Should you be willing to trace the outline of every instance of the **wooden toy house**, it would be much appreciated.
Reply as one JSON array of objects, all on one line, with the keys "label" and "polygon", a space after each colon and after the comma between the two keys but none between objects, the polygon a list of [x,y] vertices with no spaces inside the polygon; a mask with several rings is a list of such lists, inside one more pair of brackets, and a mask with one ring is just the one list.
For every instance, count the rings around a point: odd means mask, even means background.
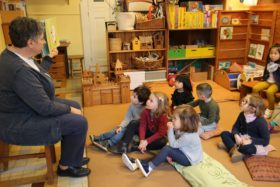
[{"label": "wooden toy house", "polygon": [[144,49],[153,49],[153,39],[151,35],[149,36],[139,36],[141,47],[139,48]]},{"label": "wooden toy house", "polygon": [[140,46],[141,46],[140,40],[136,37],[135,36],[132,40],[132,46],[133,50],[140,50]]},{"label": "wooden toy house", "polygon": [[108,77],[104,74],[100,72],[99,66],[97,63],[96,67],[96,71],[92,72],[86,71],[83,75],[82,83],[83,87],[83,102],[85,107],[87,106],[91,106],[101,104],[109,104],[126,103],[130,102],[130,77],[123,74],[122,65],[120,61],[117,61],[115,68],[115,73],[116,77],[115,81],[109,81]]},{"label": "wooden toy house", "polygon": [[155,49],[159,49],[164,48],[164,37],[162,33],[157,33],[153,35],[153,39],[154,47]]}]

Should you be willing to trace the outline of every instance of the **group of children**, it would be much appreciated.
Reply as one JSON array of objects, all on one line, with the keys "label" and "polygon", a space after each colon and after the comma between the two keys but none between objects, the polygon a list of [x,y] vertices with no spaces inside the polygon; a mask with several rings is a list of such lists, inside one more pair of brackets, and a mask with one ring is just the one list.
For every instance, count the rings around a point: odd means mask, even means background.
[{"label": "group of children", "polygon": [[[145,177],[149,175],[153,169],[165,161],[171,162],[173,161],[185,166],[195,165],[203,160],[203,152],[199,136],[206,132],[216,129],[220,118],[220,113],[219,106],[212,97],[212,87],[207,83],[199,84],[196,89],[198,99],[194,100],[192,93],[192,86],[189,78],[182,75],[176,76],[175,86],[175,90],[172,96],[172,108],[173,114],[169,116],[169,102],[166,94],[159,92],[152,93],[148,87],[144,86],[140,86],[134,89],[130,106],[123,122],[113,130],[98,136],[91,135],[90,138],[93,144],[107,151],[122,154],[123,163],[132,171],[139,167]],[[221,136],[222,140],[218,147],[226,149],[231,157],[232,162],[240,161],[244,155],[267,154],[265,150],[269,143],[270,135],[266,120],[263,117],[265,109],[264,101],[259,95],[253,94],[243,98],[240,104],[241,111],[234,124],[231,132],[227,131],[222,132]],[[253,90],[255,92],[261,88],[273,87],[272,91],[278,90],[278,85],[280,85],[279,63],[280,53],[280,45],[277,44],[271,47],[270,51],[264,77],[264,81]],[[149,161],[130,158],[127,153],[137,150],[143,153],[148,150],[160,150],[159,154],[153,159]],[[280,112],[272,115],[276,117],[269,123],[273,126],[280,123],[274,120],[280,118]],[[193,109],[199,105],[200,115]],[[270,68],[272,63],[277,64],[277,68]],[[138,135],[138,141],[135,140],[134,135]],[[268,95],[269,103],[272,100]],[[167,141],[166,136],[168,137],[168,145],[166,145]],[[267,90],[267,94],[272,93]],[[266,71],[269,71],[267,76]]]}]

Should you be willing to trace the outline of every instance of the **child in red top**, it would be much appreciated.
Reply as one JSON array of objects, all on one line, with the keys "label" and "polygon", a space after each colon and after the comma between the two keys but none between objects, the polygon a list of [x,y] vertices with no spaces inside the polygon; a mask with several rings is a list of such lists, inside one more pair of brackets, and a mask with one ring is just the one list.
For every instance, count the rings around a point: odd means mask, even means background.
[{"label": "child in red top", "polygon": [[146,103],[146,109],[141,113],[140,118],[140,122],[136,121],[132,122],[128,125],[127,129],[121,143],[116,146],[108,150],[114,153],[120,154],[130,152],[131,148],[130,144],[132,143],[133,137],[135,134],[139,134],[139,140],[140,142],[137,148],[142,152],[144,152],[148,149],[149,150],[155,150],[160,149],[165,146],[166,142],[167,127],[166,125],[168,121],[167,115],[168,115],[169,104],[168,97],[164,93],[158,92],[153,92],[150,96]]},{"label": "child in red top", "polygon": [[160,149],[165,146],[166,142],[166,138],[165,138],[167,131],[167,127],[166,125],[168,121],[167,115],[169,106],[168,99],[168,98],[164,93],[158,92],[153,92],[155,93],[151,94],[149,99],[146,104],[146,109],[141,113],[139,131],[139,137],[140,143],[138,147],[141,152],[145,152],[147,148],[148,149],[153,150]]}]

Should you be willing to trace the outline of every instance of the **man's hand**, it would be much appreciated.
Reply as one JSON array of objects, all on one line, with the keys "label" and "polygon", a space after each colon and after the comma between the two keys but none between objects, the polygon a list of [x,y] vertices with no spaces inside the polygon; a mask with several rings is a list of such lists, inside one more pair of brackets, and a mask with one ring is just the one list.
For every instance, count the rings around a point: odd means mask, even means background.
[{"label": "man's hand", "polygon": [[58,50],[56,48],[52,50],[48,56],[50,56],[52,58],[58,55]]},{"label": "man's hand", "polygon": [[73,107],[70,107],[71,111],[71,113],[75,114],[82,115],[82,114],[81,110]]}]

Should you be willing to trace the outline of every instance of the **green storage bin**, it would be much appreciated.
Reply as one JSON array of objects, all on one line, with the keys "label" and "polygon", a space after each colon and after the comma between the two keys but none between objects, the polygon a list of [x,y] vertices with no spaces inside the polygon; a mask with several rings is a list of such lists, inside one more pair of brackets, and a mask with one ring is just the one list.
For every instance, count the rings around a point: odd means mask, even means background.
[{"label": "green storage bin", "polygon": [[168,58],[184,58],[185,56],[185,49],[169,49],[168,52]]}]

